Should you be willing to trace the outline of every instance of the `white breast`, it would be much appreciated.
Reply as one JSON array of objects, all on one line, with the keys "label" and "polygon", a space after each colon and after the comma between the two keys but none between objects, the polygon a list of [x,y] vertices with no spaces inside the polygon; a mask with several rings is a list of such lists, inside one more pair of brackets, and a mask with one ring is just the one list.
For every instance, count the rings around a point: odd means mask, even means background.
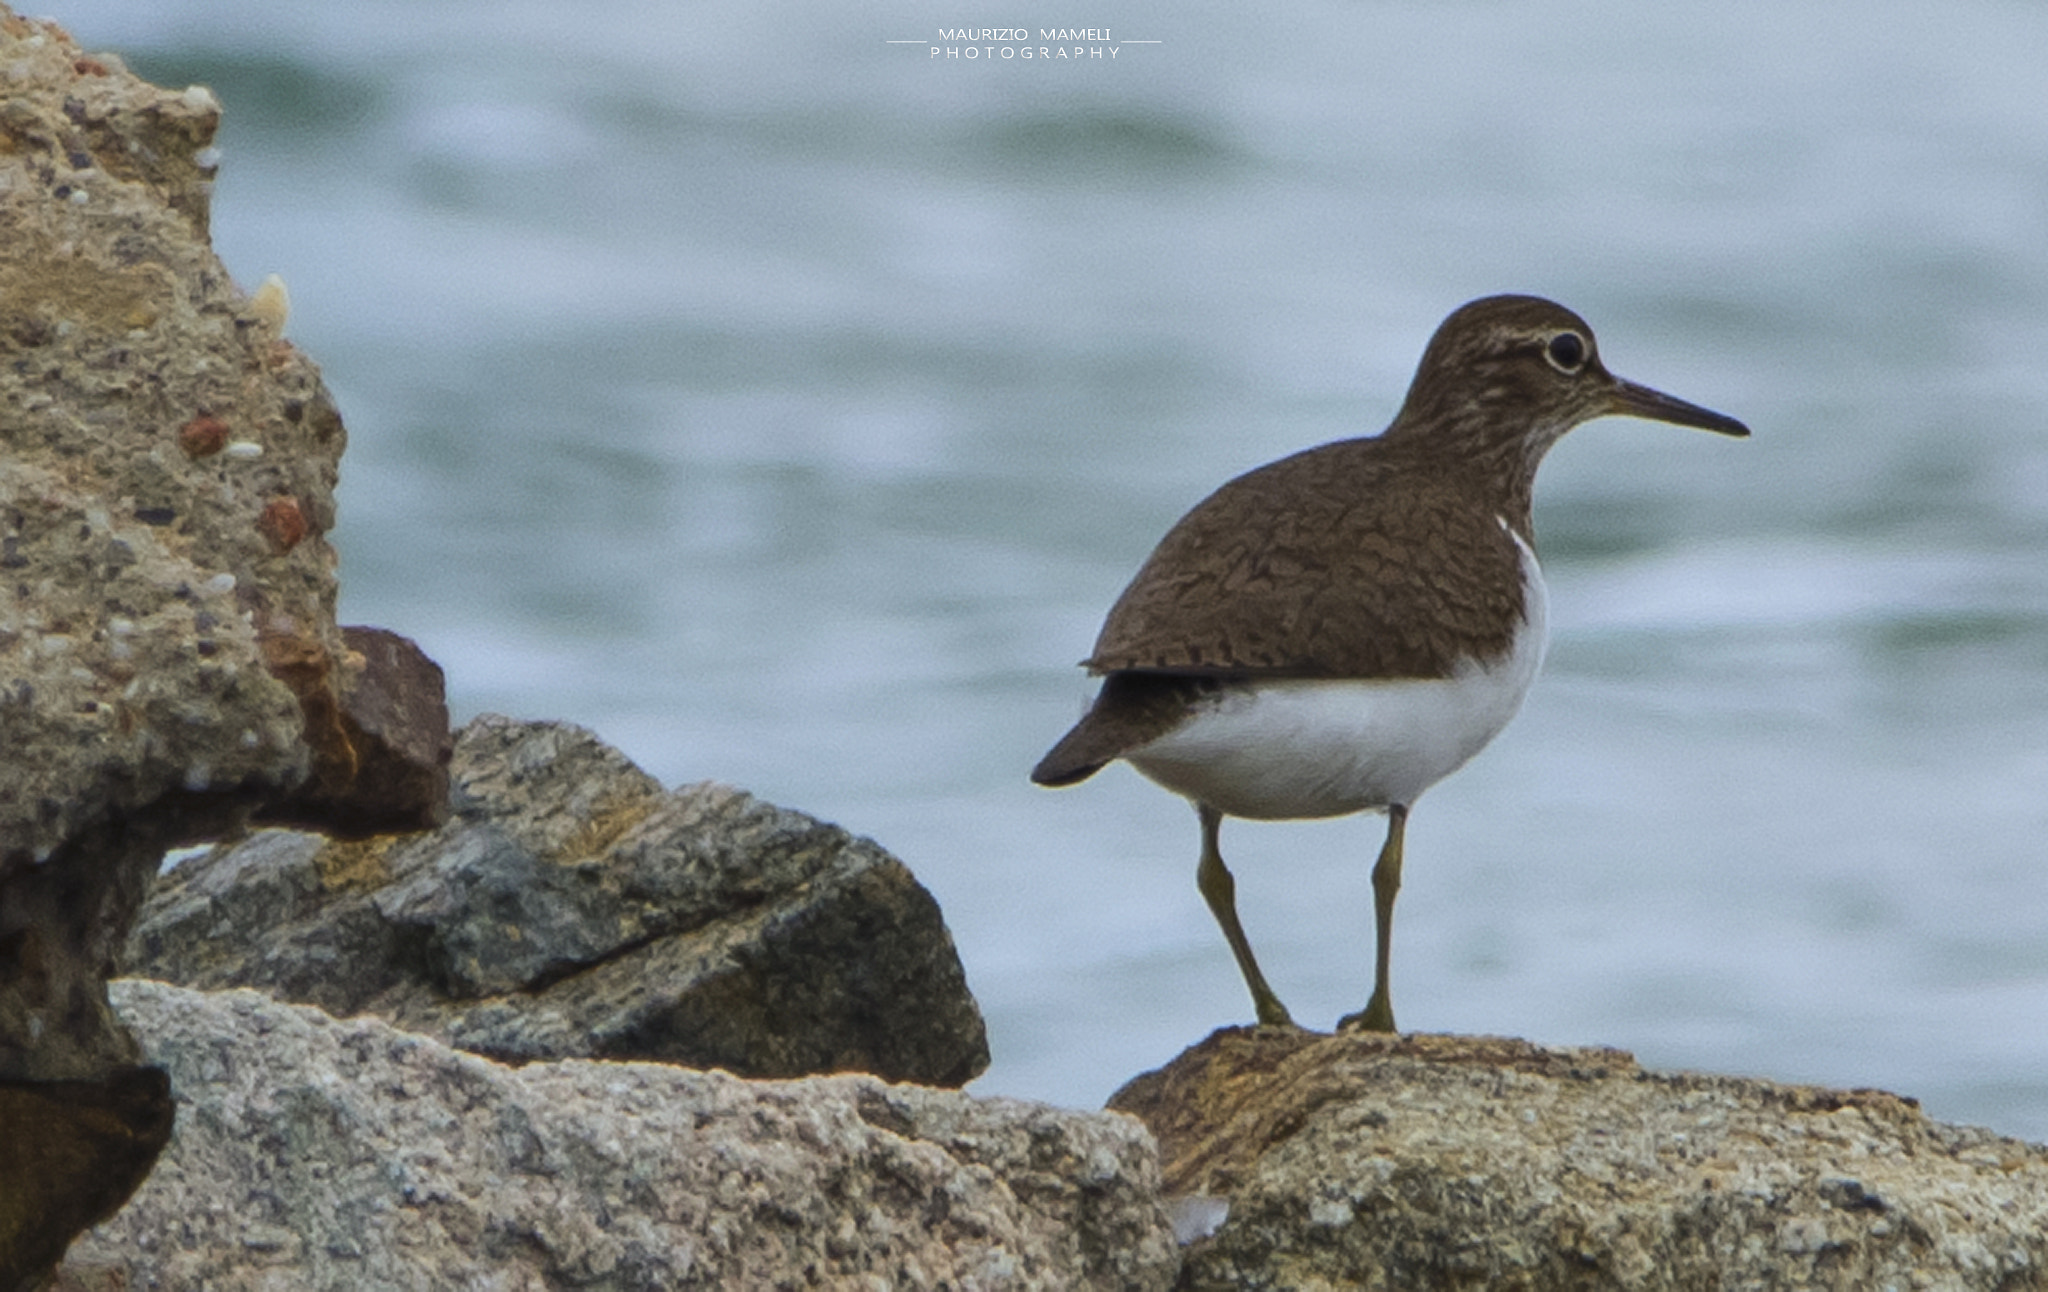
[{"label": "white breast", "polygon": [[1414,802],[1421,792],[1464,764],[1499,733],[1517,712],[1540,666],[1547,638],[1547,598],[1541,572],[1530,546],[1510,529],[1523,561],[1525,618],[1507,655],[1487,666],[1469,660],[1449,678],[1424,680],[1277,680],[1225,692],[1183,725],[1125,756],[1142,774],[1169,789],[1232,816],[1256,819],[1320,818]]}]

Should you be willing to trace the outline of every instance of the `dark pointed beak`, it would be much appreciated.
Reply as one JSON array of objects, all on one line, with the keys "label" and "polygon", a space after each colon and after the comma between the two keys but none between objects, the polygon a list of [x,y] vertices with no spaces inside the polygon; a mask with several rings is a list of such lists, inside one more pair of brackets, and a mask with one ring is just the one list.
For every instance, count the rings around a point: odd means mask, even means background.
[{"label": "dark pointed beak", "polygon": [[1611,412],[1707,430],[1734,437],[1747,437],[1751,433],[1741,421],[1619,378],[1614,378]]}]

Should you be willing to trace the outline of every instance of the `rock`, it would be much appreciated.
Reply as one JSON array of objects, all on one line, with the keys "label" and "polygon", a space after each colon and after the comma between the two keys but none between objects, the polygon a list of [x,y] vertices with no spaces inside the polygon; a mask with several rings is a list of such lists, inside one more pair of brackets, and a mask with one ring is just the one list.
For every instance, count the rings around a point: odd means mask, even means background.
[{"label": "rock", "polygon": [[[346,434],[312,362],[257,321],[208,244],[205,223],[209,172],[202,158],[220,115],[209,91],[164,91],[131,77],[111,55],[87,56],[57,27],[0,12],[0,349],[0,736],[11,755],[0,766],[0,866],[18,873],[108,820],[193,813],[224,797],[253,803],[297,785],[316,761],[340,757],[317,729],[335,704],[332,663],[345,653],[333,616],[332,490]],[[263,533],[265,510],[286,499],[299,511],[305,532],[285,551]],[[224,451],[195,454],[184,431],[200,420],[220,426]]]},{"label": "rock", "polygon": [[75,1234],[114,1213],[144,1178],[172,1133],[173,1107],[165,1074],[160,1068],[136,1066],[119,1069],[98,1081],[0,1082],[0,1181],[39,1181],[41,1188],[0,1187],[0,1288],[8,1292],[34,1285],[40,1273],[56,1263]]},{"label": "rock", "polygon": [[[321,667],[341,646],[332,618],[331,488],[344,434],[312,363],[243,315],[243,299],[207,245],[208,152],[219,109],[208,91],[163,91],[131,77],[115,58],[88,56],[56,25],[21,18],[0,4],[0,752],[0,1133],[0,1290],[33,1284],[79,1224],[120,1203],[163,1143],[156,1108],[135,1100],[137,1048],[107,1008],[104,979],[166,845],[217,836],[257,802],[297,784],[322,754],[306,737],[308,711],[320,703]],[[290,551],[279,551],[257,525],[267,506],[291,498],[305,529]],[[179,429],[209,417],[249,450],[194,455]],[[306,664],[292,679],[275,676],[267,660],[288,645]]]},{"label": "rock", "polygon": [[[326,545],[316,535],[288,557],[274,554],[253,525],[272,496],[302,494],[315,517],[331,518],[330,488],[342,437],[311,364],[238,320],[239,297],[206,243],[204,170],[195,159],[219,121],[211,94],[160,91],[83,52],[58,28],[0,10],[0,531],[0,827],[0,1077],[88,1081],[134,1058],[105,1009],[100,975],[166,842],[215,834],[244,803],[302,780],[310,761],[298,695],[263,665],[266,635],[302,640],[316,657],[333,592]],[[178,446],[178,428],[205,411],[266,452],[264,458],[192,457]]]},{"label": "rock", "polygon": [[1166,1289],[1177,1265],[1150,1137],[1131,1119],[882,1083],[860,1075],[765,1083],[663,1065],[564,1061],[507,1068],[365,1018],[343,1022],[245,990],[211,995],[145,981],[115,984],[116,1004],[186,1105],[172,1147],[127,1208],[76,1244],[63,1274],[80,1285],[218,1289],[416,1287],[663,1289],[701,1287]]},{"label": "rock", "polygon": [[349,653],[339,674],[339,722],[351,757],[343,764],[330,766],[286,796],[262,804],[253,816],[257,822],[315,830],[334,837],[359,840],[379,834],[435,828],[448,820],[452,742],[442,669],[411,640],[382,628],[351,626],[340,630]]},{"label": "rock", "polygon": [[[50,1082],[53,1094],[127,1089],[137,1051],[106,1005],[105,979],[166,848],[234,833],[251,811],[285,803],[310,776],[324,804],[351,802],[362,771],[386,767],[364,739],[387,734],[375,671],[334,622],[333,490],[346,432],[314,364],[281,336],[281,292],[245,296],[211,252],[207,222],[219,105],[207,89],[161,90],[132,77],[115,56],[86,54],[55,24],[21,18],[0,3],[0,752],[0,1083]],[[11,1214],[73,1215],[73,1204],[146,1169],[150,1119],[136,1110],[118,1171],[99,1158],[114,1124],[76,1122],[33,1171],[0,1153],[0,1194]],[[384,798],[379,825],[431,822],[441,807],[415,778],[403,803]],[[0,1250],[0,1290],[38,1276],[13,1245]]]},{"label": "rock", "polygon": [[480,1054],[511,1061],[572,1057],[663,1060],[768,1077],[851,1070],[933,1085],[960,1086],[987,1065],[985,1029],[937,906],[901,863],[872,842],[712,782],[670,792],[582,728],[482,716],[459,732],[452,764],[454,819],[435,832],[355,844],[275,831],[182,863],[159,886],[140,918],[124,964],[127,972],[205,988],[250,986],[345,1017],[366,1011]]},{"label": "rock", "polygon": [[1159,1138],[1167,1188],[1183,1221],[1227,1216],[1189,1250],[1182,1288],[1511,1288],[1515,1289],[1884,1288],[2005,1289],[2048,1286],[2048,1149],[1926,1119],[1912,1101],[1874,1090],[1843,1091],[1736,1078],[1649,1072],[1620,1050],[1546,1048],[1508,1039],[1227,1029],[1119,1091],[1109,1106],[1140,1116]]}]

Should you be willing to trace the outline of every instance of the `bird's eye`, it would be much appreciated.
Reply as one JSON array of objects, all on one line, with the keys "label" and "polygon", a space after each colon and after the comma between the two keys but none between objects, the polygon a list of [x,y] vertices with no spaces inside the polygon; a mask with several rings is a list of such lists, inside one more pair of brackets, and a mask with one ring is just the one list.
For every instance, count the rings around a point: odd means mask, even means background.
[{"label": "bird's eye", "polygon": [[1577,332],[1563,331],[1551,338],[1544,351],[1546,357],[1553,367],[1568,375],[1576,374],[1583,366],[1587,357],[1587,346],[1585,341]]}]

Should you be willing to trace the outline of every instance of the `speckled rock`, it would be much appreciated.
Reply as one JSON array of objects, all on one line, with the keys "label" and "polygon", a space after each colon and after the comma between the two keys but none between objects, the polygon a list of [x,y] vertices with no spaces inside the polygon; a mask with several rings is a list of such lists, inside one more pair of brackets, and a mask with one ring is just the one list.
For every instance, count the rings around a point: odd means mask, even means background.
[{"label": "speckled rock", "polygon": [[[282,287],[243,293],[212,252],[206,231],[220,106],[205,88],[161,90],[130,75],[115,55],[86,52],[54,23],[23,18],[0,4],[0,1081],[19,1093],[3,1117],[31,1116],[32,1084],[109,1094],[67,1140],[40,1140],[36,1162],[0,1153],[1,1231],[18,1215],[82,1216],[103,1205],[108,1181],[139,1178],[167,1130],[157,1108],[121,1097],[134,1079],[135,1046],[106,1006],[105,979],[166,847],[231,834],[253,809],[286,803],[301,784],[317,783],[328,818],[367,766],[394,783],[375,757],[406,742],[358,742],[391,715],[389,690],[334,624],[333,488],[346,434],[314,364],[285,339]],[[33,1253],[0,1235],[0,1292],[38,1277]],[[440,810],[429,782],[412,775],[415,818]]]},{"label": "speckled rock", "polygon": [[205,994],[148,982],[117,983],[114,997],[153,1061],[167,1067],[184,1108],[174,1142],[129,1207],[74,1246],[65,1277],[143,1287],[216,1289],[519,1288],[1155,1289],[1170,1287],[1177,1258],[1158,1192],[1157,1159],[1149,1136],[1131,1119],[842,1077],[764,1083],[662,1065],[572,1061],[507,1068],[365,1018],[344,1022],[247,991]]},{"label": "speckled rock", "polygon": [[[209,248],[206,226],[210,144],[220,108],[208,90],[163,91],[128,75],[113,55],[86,55],[58,28],[0,11],[0,500],[0,737],[11,754],[0,766],[0,866],[44,860],[96,823],[172,796],[291,787],[306,775],[311,757],[304,728],[335,706],[329,674],[343,647],[333,616],[332,492],[346,435],[314,365],[258,315]],[[265,510],[289,501],[304,523],[288,547],[264,529]],[[221,427],[218,451],[182,433],[202,419]]]},{"label": "speckled rock", "polygon": [[873,842],[714,782],[669,791],[584,729],[485,716],[460,731],[452,764],[454,819],[439,831],[355,844],[273,830],[184,862],[160,883],[137,924],[124,964],[129,973],[203,987],[251,986],[343,1016],[367,1011],[481,1054],[512,1061],[570,1057],[665,1060],[765,1077],[854,1070],[941,1086],[960,1086],[988,1064],[984,1025],[936,903],[901,863]]},{"label": "speckled rock", "polygon": [[1325,1035],[1272,1028],[1219,1031],[1164,1069],[1133,1080],[1110,1104],[1145,1120],[1160,1140],[1166,1183],[1187,1236],[1196,1237],[1180,1285],[1192,1289],[1909,1289],[2016,1289],[2048,1286],[2048,1149],[1928,1120],[1912,1101],[1875,1090],[1844,1091],[1736,1078],[1649,1072],[1620,1050],[1547,1048],[1520,1041],[1442,1036]]},{"label": "speckled rock", "polygon": [[[166,845],[227,829],[251,801],[302,781],[317,754],[304,738],[321,662],[336,644],[326,530],[342,432],[313,367],[253,317],[206,242],[208,146],[219,115],[210,92],[161,90],[130,77],[115,58],[86,54],[56,25],[21,18],[0,4],[0,1084],[0,1137],[0,1291],[32,1285],[78,1225],[112,1206],[147,1169],[165,1139],[167,1109],[119,1097],[134,1077],[135,1045],[107,1008],[104,979]],[[95,1090],[109,1095],[53,1137],[36,1111],[38,1082],[49,1099]],[[282,552],[255,524],[274,499],[291,497],[307,524],[293,549]],[[195,457],[179,429],[204,416],[230,429],[221,451]],[[309,666],[287,681],[268,667],[282,644]]]},{"label": "speckled rock", "polygon": [[[342,642],[333,618],[332,488],[345,436],[315,367],[255,313],[212,253],[206,235],[209,144],[220,110],[207,90],[164,91],[130,76],[112,55],[87,55],[56,27],[0,10],[0,750],[0,1077],[89,1080],[134,1058],[104,1007],[102,977],[165,845],[217,834],[255,803],[296,786],[329,751],[308,732],[339,709],[330,674]],[[292,499],[306,527],[287,549],[263,532],[265,508]],[[217,452],[180,433],[201,419],[224,428]]]}]

